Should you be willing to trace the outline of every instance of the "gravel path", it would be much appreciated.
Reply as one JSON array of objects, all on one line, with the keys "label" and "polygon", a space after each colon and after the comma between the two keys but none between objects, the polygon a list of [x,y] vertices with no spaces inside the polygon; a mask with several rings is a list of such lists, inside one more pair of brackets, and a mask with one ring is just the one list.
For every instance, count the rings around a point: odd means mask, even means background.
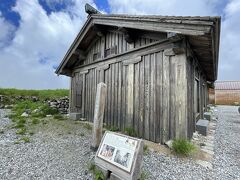
[{"label": "gravel path", "polygon": [[239,180],[240,178],[240,114],[238,114],[237,107],[231,106],[217,106],[217,111],[218,119],[214,144],[215,142],[214,153],[215,151],[213,162],[213,168],[214,169],[210,170],[201,166],[190,160],[183,161],[178,158],[172,157],[168,157],[164,155],[160,155],[156,153],[151,153],[144,157],[144,167],[145,171],[149,174],[149,179],[199,179],[204,179]]},{"label": "gravel path", "polygon": [[[88,166],[94,156],[89,147],[91,136],[91,131],[87,130],[82,124],[77,124],[72,121],[61,121],[56,126],[55,122],[41,125],[34,131],[36,132],[31,138],[31,143],[26,143],[14,144],[14,142],[20,138],[15,132],[16,130],[7,127],[12,123],[8,118],[4,118],[5,111],[0,110],[0,130],[4,130],[0,135],[0,179],[93,179],[92,175],[88,171]],[[215,137],[215,153],[213,163],[213,171],[196,164],[193,160],[180,159],[172,156],[168,156],[154,152],[150,152],[144,156],[143,163],[143,170],[147,175],[148,179],[225,179],[240,179],[240,116],[237,112],[237,108],[232,106],[221,106],[217,107],[219,119],[217,125]]]}]

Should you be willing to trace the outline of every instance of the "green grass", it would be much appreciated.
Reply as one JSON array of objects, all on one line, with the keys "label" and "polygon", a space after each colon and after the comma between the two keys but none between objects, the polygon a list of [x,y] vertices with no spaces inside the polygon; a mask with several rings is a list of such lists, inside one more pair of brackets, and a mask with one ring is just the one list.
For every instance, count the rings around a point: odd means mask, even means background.
[{"label": "green grass", "polygon": [[26,128],[23,128],[19,129],[16,133],[16,134],[21,135],[25,135],[26,133]]},{"label": "green grass", "polygon": [[56,114],[52,117],[55,119],[60,121],[65,120],[64,116],[60,114]]},{"label": "green grass", "polygon": [[88,170],[94,174],[95,180],[105,180],[104,175],[102,171],[98,169],[94,163],[90,163],[89,167],[88,165]]},{"label": "green grass", "polygon": [[92,126],[88,123],[84,123],[83,127],[87,129],[88,130],[92,130]]},{"label": "green grass", "polygon": [[14,144],[20,144],[20,141],[15,141]]},{"label": "green grass", "polygon": [[46,115],[53,115],[58,114],[58,110],[50,107],[46,104],[42,105],[40,109],[43,114]]},{"label": "green grass", "polygon": [[175,153],[178,155],[188,156],[193,153],[196,149],[196,148],[189,140],[183,139],[175,139],[174,141],[173,139],[172,147]]},{"label": "green grass", "polygon": [[33,117],[46,117],[46,115],[53,115],[58,114],[58,110],[50,107],[42,102],[34,102],[28,100],[24,101],[20,101],[16,103],[12,110],[15,113],[9,116],[11,117],[8,117],[14,121],[17,119],[25,119],[25,117],[21,117],[22,113],[28,110],[31,112],[36,109],[40,109],[40,112],[32,114],[29,114]]},{"label": "green grass", "polygon": [[94,163],[90,163],[88,167],[88,170],[91,171],[95,171],[96,169],[96,165]]},{"label": "green grass", "polygon": [[15,117],[20,117],[24,111],[25,112],[27,110],[32,111],[42,105],[42,103],[38,102],[34,102],[27,100],[26,101],[22,101],[16,102],[16,103],[12,110],[15,114]]},{"label": "green grass", "polygon": [[114,126],[110,127],[107,126],[106,129],[110,131],[116,132],[119,131],[119,128]]},{"label": "green grass", "polygon": [[95,178],[95,180],[105,180],[103,172],[99,170],[97,170],[94,172]]},{"label": "green grass", "polygon": [[142,171],[140,175],[140,176],[139,180],[144,180],[148,179],[148,175],[149,177],[148,173],[147,173],[144,171]]},{"label": "green grass", "polygon": [[124,133],[130,136],[135,137],[137,136],[137,134],[135,130],[131,127],[128,127],[124,129]]},{"label": "green grass", "polygon": [[40,120],[37,118],[33,118],[32,120],[32,124],[36,124],[35,125],[40,123]]},{"label": "green grass", "polygon": [[23,137],[19,140],[21,140],[26,143],[29,143],[30,141],[29,137],[25,137],[27,136]]},{"label": "green grass", "polygon": [[149,152],[149,150],[148,146],[144,144],[143,151],[145,155]]},{"label": "green grass", "polygon": [[40,100],[49,99],[53,99],[62,97],[67,96],[69,95],[69,91],[68,89],[64,89],[46,90],[26,90],[10,88],[0,88],[0,93],[1,95],[10,96],[37,96]]},{"label": "green grass", "polygon": [[14,128],[24,128],[25,127],[26,119],[25,119],[21,117],[17,118],[17,116],[13,122],[16,124],[14,124]]}]

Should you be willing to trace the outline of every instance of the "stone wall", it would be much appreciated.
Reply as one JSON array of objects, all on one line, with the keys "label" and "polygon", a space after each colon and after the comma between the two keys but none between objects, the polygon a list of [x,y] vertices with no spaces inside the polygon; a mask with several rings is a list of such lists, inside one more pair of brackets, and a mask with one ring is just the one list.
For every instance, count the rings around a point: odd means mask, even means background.
[{"label": "stone wall", "polygon": [[69,98],[67,97],[63,97],[63,98],[48,100],[45,101],[49,106],[53,108],[57,108],[61,114],[66,114],[68,113],[69,105]]},{"label": "stone wall", "polygon": [[[3,108],[9,109],[13,107],[16,102],[28,100],[35,102],[41,101],[40,100],[38,97],[34,96],[8,96],[0,95],[0,109],[5,109]],[[66,95],[66,97],[64,97],[56,99],[45,99],[43,102],[49,105],[50,107],[58,109],[61,114],[66,114],[68,113],[69,105],[69,99]]]}]

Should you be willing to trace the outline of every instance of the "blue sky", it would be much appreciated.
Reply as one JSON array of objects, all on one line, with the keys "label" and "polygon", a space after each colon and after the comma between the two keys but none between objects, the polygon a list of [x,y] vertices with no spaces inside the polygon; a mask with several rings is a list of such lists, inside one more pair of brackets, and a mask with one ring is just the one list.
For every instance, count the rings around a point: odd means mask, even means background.
[{"label": "blue sky", "polygon": [[239,49],[240,35],[239,31],[240,27],[240,0],[180,0],[182,1],[174,0],[112,0],[0,0],[0,87],[9,87],[33,89],[64,88],[69,88],[69,78],[62,76],[55,76],[54,71],[87,18],[84,8],[85,3],[89,3],[105,13],[126,14],[145,14],[193,16],[222,16],[221,41],[218,80],[240,80],[239,71],[240,60]]}]

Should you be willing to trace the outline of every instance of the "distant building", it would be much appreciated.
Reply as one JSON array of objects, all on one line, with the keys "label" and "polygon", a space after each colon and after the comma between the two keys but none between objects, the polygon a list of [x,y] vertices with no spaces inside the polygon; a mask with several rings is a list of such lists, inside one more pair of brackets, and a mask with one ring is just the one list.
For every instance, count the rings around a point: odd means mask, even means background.
[{"label": "distant building", "polygon": [[215,104],[233,105],[237,105],[240,104],[240,81],[218,81],[216,82],[215,83]]}]

